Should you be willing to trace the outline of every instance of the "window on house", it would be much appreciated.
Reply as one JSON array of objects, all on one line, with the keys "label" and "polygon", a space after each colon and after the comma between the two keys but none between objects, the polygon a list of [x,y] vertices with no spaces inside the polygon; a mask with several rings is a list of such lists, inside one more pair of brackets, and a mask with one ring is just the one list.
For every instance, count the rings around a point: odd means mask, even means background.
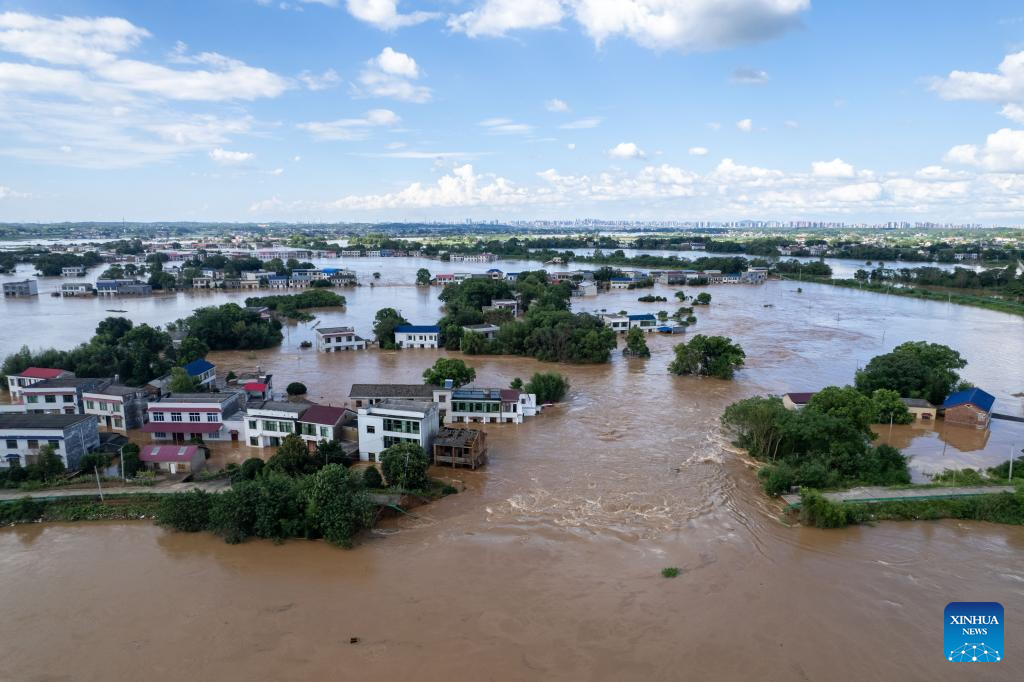
[{"label": "window on house", "polygon": [[172,412],[171,415],[171,421],[174,422],[181,422],[183,421],[183,417],[182,413],[178,412]]},{"label": "window on house", "polygon": [[375,432],[375,426],[373,425],[367,425],[366,430],[367,434],[374,434]]},{"label": "window on house", "polygon": [[56,401],[56,396],[54,395],[45,395],[44,399],[46,403],[55,403]]},{"label": "window on house", "polygon": [[114,427],[117,428],[122,428],[123,424],[123,420],[119,417],[115,417],[113,420]]},{"label": "window on house", "polygon": [[74,402],[75,396],[66,394],[62,396],[63,400],[63,402],[67,403]]},{"label": "window on house", "polygon": [[326,427],[320,427],[320,433],[321,437],[325,439],[329,438],[330,434],[330,430]]},{"label": "window on house", "polygon": [[112,407],[112,411],[116,413],[120,413],[122,411],[122,407],[121,404],[113,404]]},{"label": "window on house", "polygon": [[258,424],[257,420],[249,420],[248,423],[248,428],[254,430],[258,429]]},{"label": "window on house", "polygon": [[29,439],[27,442],[28,448],[34,450],[39,448],[39,441],[34,439]]},{"label": "window on house", "polygon": [[48,440],[48,445],[54,448],[55,449],[59,448],[60,442],[57,440],[50,439],[52,440]]},{"label": "window on house", "polygon": [[165,421],[165,416],[163,412],[152,412],[151,415],[151,420],[155,422],[161,422]]},{"label": "window on house", "polygon": [[38,396],[32,395],[30,396],[26,396],[26,402],[29,403],[38,403]]},{"label": "window on house", "polygon": [[11,439],[7,439],[6,442],[6,447],[9,449],[17,449],[17,440]]},{"label": "window on house", "polygon": [[218,421],[218,417],[217,413],[216,413],[211,412],[206,414],[206,421],[209,422],[216,422]]},{"label": "window on house", "polygon": [[258,447],[258,438],[256,437],[250,437],[249,440],[249,444],[254,447]]},{"label": "window on house", "polygon": [[189,421],[192,422],[200,422],[201,420],[201,413],[196,412],[193,412],[189,413]]},{"label": "window on house", "polygon": [[154,437],[158,439],[165,439],[167,436],[166,432],[156,432],[155,434],[154,432]]},{"label": "window on house", "polygon": [[94,401],[88,400],[87,399],[86,404],[87,409],[95,409],[95,405]]}]

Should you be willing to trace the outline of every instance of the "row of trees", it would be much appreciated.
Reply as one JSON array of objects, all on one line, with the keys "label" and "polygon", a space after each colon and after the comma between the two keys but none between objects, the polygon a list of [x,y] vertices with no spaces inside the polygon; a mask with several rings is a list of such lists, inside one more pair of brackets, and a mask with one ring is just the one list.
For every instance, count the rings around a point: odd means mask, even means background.
[{"label": "row of trees", "polygon": [[428,476],[429,460],[421,447],[414,443],[399,443],[381,453],[381,472],[372,467],[363,471],[348,470],[338,444],[322,442],[314,454],[309,454],[301,438],[293,434],[286,437],[277,451],[265,464],[258,458],[249,459],[240,466],[229,490],[214,495],[199,491],[163,496],[156,516],[161,524],[185,532],[211,531],[231,543],[240,543],[251,537],[282,541],[289,538],[322,538],[338,546],[351,547],[358,532],[372,525],[376,509],[369,497],[369,491],[387,486],[400,491],[425,491],[431,484]]},{"label": "row of trees", "polygon": [[321,288],[304,290],[299,294],[252,297],[245,299],[246,306],[265,306],[289,318],[301,321],[309,321],[314,317],[304,311],[309,309],[335,307],[344,307],[348,301],[344,296]]},{"label": "row of trees", "polygon": [[829,387],[816,394],[802,410],[787,410],[777,397],[754,397],[739,401],[727,407],[722,417],[722,424],[735,435],[737,444],[747,449],[751,456],[766,463],[758,475],[767,493],[777,495],[787,491],[794,485],[820,489],[847,487],[857,485],[896,485],[910,482],[906,458],[896,449],[887,445],[873,446],[874,433],[870,429],[871,423],[905,420],[906,408],[894,392],[881,390],[869,397],[850,387]]}]

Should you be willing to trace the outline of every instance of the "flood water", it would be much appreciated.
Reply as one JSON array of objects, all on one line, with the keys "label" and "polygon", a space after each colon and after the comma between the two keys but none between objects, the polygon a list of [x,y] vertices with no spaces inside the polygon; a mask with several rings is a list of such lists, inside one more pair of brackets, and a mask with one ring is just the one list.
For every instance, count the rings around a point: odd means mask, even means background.
[{"label": "flood water", "polygon": [[[226,544],[211,536],[168,533],[145,522],[20,526],[0,531],[0,639],[11,654],[0,658],[0,679],[357,679],[631,680],[764,680],[963,679],[964,671],[943,659],[943,609],[949,601],[1000,601],[1007,612],[1007,660],[984,670],[985,680],[1020,679],[1024,632],[1017,622],[1024,604],[1024,529],[975,522],[892,523],[833,531],[789,527],[779,522],[780,505],[761,495],[753,471],[720,433],[717,419],[726,405],[748,395],[810,390],[847,381],[869,358],[911,338],[944,343],[960,350],[970,363],[963,376],[997,396],[996,411],[1021,415],[1024,386],[1024,319],[989,311],[816,285],[772,282],[760,287],[718,285],[692,333],[728,334],[743,345],[749,362],[733,382],[669,376],[665,370],[678,337],[652,336],[650,360],[621,358],[603,366],[555,366],[515,357],[471,357],[481,386],[499,386],[542,369],[558,369],[573,382],[569,400],[520,425],[489,425],[490,462],[479,472],[435,470],[435,475],[461,481],[467,489],[371,533],[351,552],[312,542]],[[443,350],[322,354],[298,348],[313,324],[291,325],[281,349],[211,354],[220,372],[260,367],[274,373],[277,385],[302,380],[315,400],[344,405],[352,382],[415,382]],[[915,477],[953,465],[988,466],[1006,458],[1006,444],[1024,445],[1024,425],[997,421],[989,433],[898,427],[882,435],[910,452]],[[323,315],[323,324],[351,324],[366,334],[376,308],[398,306],[414,322],[433,322],[438,316],[437,290],[402,285],[416,270],[383,269],[384,286],[347,289],[349,307]],[[77,304],[46,299],[0,303],[14,322],[0,329],[3,352],[45,334],[64,347],[88,337],[96,320],[85,313],[56,322],[24,311]],[[652,291],[620,291],[574,302],[579,310],[672,311],[677,303],[639,304],[635,297],[649,292],[672,298],[673,288],[657,287]],[[174,296],[169,305],[139,299],[139,320],[164,321],[221,296]],[[673,581],[659,575],[667,565],[683,569]],[[471,263],[441,269],[473,271]]]}]

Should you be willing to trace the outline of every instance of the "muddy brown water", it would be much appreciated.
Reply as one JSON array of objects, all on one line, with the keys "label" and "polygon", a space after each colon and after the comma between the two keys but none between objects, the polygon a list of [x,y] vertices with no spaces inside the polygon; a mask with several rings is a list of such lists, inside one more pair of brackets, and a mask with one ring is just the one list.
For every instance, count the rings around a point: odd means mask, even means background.
[{"label": "muddy brown water", "polygon": [[[675,338],[651,336],[652,359],[615,359],[608,366],[553,366],[518,357],[470,357],[481,385],[502,385],[541,369],[558,369],[573,382],[570,399],[519,426],[489,426],[491,462],[481,471],[438,469],[434,474],[463,481],[466,491],[387,523],[346,552],[315,542],[225,544],[213,536],[170,533],[145,522],[29,525],[0,530],[1,679],[342,679],[643,680],[956,679],[1020,679],[1024,634],[1024,528],[959,522],[897,523],[830,531],[784,526],[778,519],[780,505],[761,496],[753,472],[718,430],[718,416],[729,402],[756,393],[810,390],[849,380],[857,366],[901,341],[921,338],[958,347],[971,363],[964,376],[997,396],[1000,411],[1020,415],[1024,379],[1024,320],[993,312],[817,286],[772,283],[762,287],[716,287],[695,331],[730,334],[744,346],[749,364],[732,382],[672,377],[665,372]],[[279,385],[303,380],[312,399],[344,405],[352,382],[414,381],[443,351],[409,351],[318,355],[297,345],[312,334],[311,325],[296,325],[278,350],[213,354],[220,372],[263,366]],[[1022,426],[1003,421],[986,434],[897,427],[882,436],[911,452],[916,477],[959,461],[988,466],[1007,456],[1002,447],[1024,442]],[[949,601],[1000,601],[1007,610],[1006,659],[968,672],[942,658],[943,609]],[[330,312],[330,323],[356,323],[388,297],[430,321],[437,301],[412,287],[360,288],[345,312]],[[673,304],[637,304],[638,292],[618,292],[584,302],[580,308],[657,310]],[[218,456],[242,459],[253,451],[238,446]],[[683,570],[675,580],[659,576],[666,565]]]}]

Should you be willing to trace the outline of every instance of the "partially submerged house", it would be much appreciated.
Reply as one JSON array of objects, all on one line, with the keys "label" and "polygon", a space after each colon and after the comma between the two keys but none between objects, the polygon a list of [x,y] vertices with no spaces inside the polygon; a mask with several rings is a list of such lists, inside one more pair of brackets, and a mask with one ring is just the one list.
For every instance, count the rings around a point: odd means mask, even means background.
[{"label": "partially submerged house", "polygon": [[121,432],[142,427],[145,421],[145,414],[149,396],[145,389],[116,384],[111,384],[98,389],[85,391],[82,396],[84,403],[84,413],[95,416],[100,427]]},{"label": "partially submerged house", "polygon": [[463,428],[455,429],[447,427],[442,427],[434,438],[433,447],[433,465],[467,466],[474,470],[487,462],[487,434],[483,430]]},{"label": "partially submerged house", "polygon": [[269,400],[259,403],[249,404],[246,410],[245,420],[246,426],[246,441],[249,446],[262,448],[268,446],[275,447],[280,445],[282,440],[289,435],[298,432],[298,420],[311,405],[306,402],[290,402]]},{"label": "partially submerged house", "polygon": [[84,414],[83,396],[85,392],[103,389],[112,383],[112,379],[94,378],[83,378],[67,376],[40,381],[22,389],[22,399],[26,406],[26,411],[32,413],[55,414]]},{"label": "partially submerged house", "polygon": [[355,350],[365,350],[368,344],[367,340],[356,334],[354,328],[350,326],[340,326],[338,327],[324,327],[316,329],[316,344],[318,352],[331,352]]},{"label": "partially submerged house", "polygon": [[170,440],[180,443],[193,439],[225,441],[237,441],[245,429],[241,411],[246,399],[243,391],[214,393],[172,393],[163,397],[153,399],[147,406],[148,423],[142,427],[142,431],[151,434],[154,440]]},{"label": "partially submerged house", "polygon": [[396,345],[400,348],[435,348],[439,348],[440,328],[435,325],[402,325],[395,328],[395,337]]},{"label": "partially submerged house", "polygon": [[901,398],[901,400],[906,407],[908,411],[913,417],[915,421],[934,422],[937,414],[937,407],[926,400],[918,398]]},{"label": "partially submerged house", "polygon": [[989,424],[995,399],[992,395],[978,388],[972,388],[956,392],[947,397],[942,406],[944,420],[949,423],[968,426],[973,426],[979,429],[987,428]]},{"label": "partially submerged house", "polygon": [[30,367],[19,373],[7,376],[8,388],[13,403],[22,403],[22,389],[45,380],[75,376],[74,372],[58,368]]},{"label": "partially submerged house", "polygon": [[445,423],[522,423],[524,416],[534,416],[537,411],[535,394],[530,394],[514,389],[482,388],[460,388],[452,391],[450,404],[445,417]]}]

